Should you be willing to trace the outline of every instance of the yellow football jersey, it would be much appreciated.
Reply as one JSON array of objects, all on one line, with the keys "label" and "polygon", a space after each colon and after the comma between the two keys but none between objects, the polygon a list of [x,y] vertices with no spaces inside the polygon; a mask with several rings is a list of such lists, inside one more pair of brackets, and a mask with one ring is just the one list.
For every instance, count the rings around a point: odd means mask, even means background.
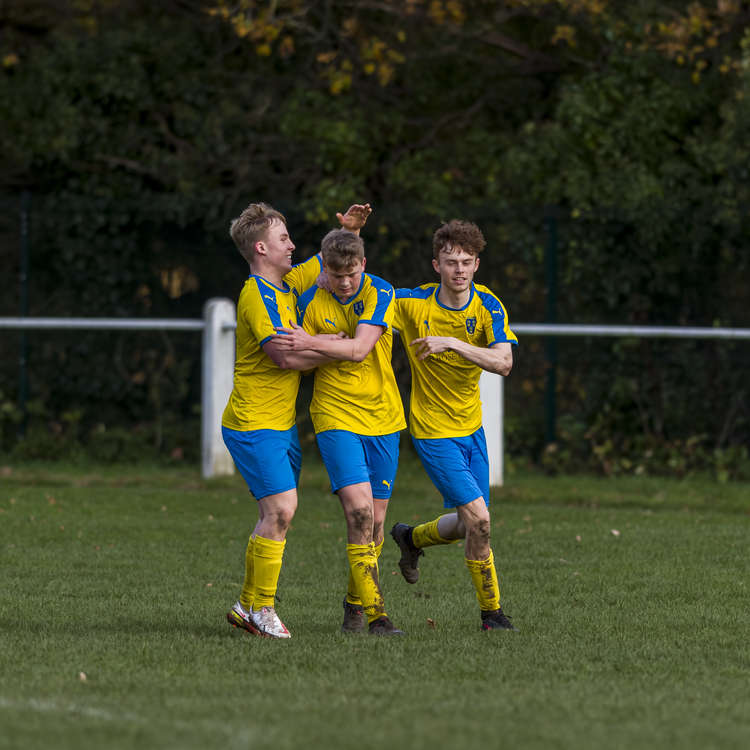
[{"label": "yellow football jersey", "polygon": [[236,351],[233,389],[222,417],[222,425],[233,430],[244,431],[262,429],[287,430],[295,424],[295,406],[301,376],[299,371],[277,367],[262,348],[263,344],[275,335],[274,326],[289,327],[292,322],[297,323],[297,300],[300,293],[314,284],[321,270],[320,257],[316,255],[293,268],[284,278],[284,288],[279,288],[257,275],[249,276],[241,292],[237,307]]},{"label": "yellow football jersey", "polygon": [[506,311],[500,300],[485,286],[472,284],[470,300],[464,308],[456,310],[445,306],[437,299],[439,284],[433,283],[413,289],[397,289],[393,326],[399,333],[404,344],[410,364],[412,376],[410,403],[410,431],[415,438],[424,439],[467,436],[481,427],[482,419],[479,389],[480,367],[453,351],[434,354],[421,361],[417,359],[415,347],[409,346],[414,339],[432,335],[454,337],[478,347],[488,347],[500,342],[518,343],[517,338],[510,328]]},{"label": "yellow football jersey", "polygon": [[401,430],[406,426],[402,404],[391,363],[393,331],[391,326],[394,310],[394,290],[390,283],[364,272],[359,290],[348,302],[342,303],[331,293],[316,286],[311,287],[299,299],[299,316],[304,329],[311,335],[342,332],[354,339],[358,324],[368,324],[382,326],[384,330],[370,354],[361,362],[337,361],[318,367],[315,372],[314,391],[310,407],[310,415],[316,433],[333,429],[345,430],[367,436],[385,435]]}]

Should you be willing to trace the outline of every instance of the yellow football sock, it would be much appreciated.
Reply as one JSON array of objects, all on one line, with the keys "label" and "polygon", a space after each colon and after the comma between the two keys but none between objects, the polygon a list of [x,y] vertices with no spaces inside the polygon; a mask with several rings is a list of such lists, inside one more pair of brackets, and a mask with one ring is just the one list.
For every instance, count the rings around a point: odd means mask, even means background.
[{"label": "yellow football sock", "polygon": [[240,603],[246,611],[250,611],[253,603],[255,591],[254,576],[254,538],[251,534],[247,546],[245,560],[245,575],[240,597]]},{"label": "yellow football sock", "polygon": [[430,546],[451,544],[459,540],[451,540],[443,538],[438,531],[438,523],[443,515],[432,521],[415,526],[412,531],[412,539],[413,543],[417,548],[421,548]]},{"label": "yellow football sock", "polygon": [[356,590],[356,583],[353,577],[350,566],[349,575],[347,588],[346,601],[351,604],[361,606],[362,602]]},{"label": "yellow football sock", "polygon": [[280,573],[286,540],[277,541],[255,536],[253,553],[254,559],[254,573],[255,589],[253,606],[256,611],[264,606],[273,606]]},{"label": "yellow football sock", "polygon": [[[356,584],[352,575],[350,567],[346,599],[347,602],[351,604],[360,606],[362,605],[362,601],[357,592]],[[383,540],[381,543],[375,546],[376,559],[379,559],[383,546]],[[379,575],[379,567],[378,569],[378,577]]]},{"label": "yellow football sock", "polygon": [[351,575],[355,585],[355,589],[360,598],[368,623],[386,614],[382,595],[379,584],[377,558],[374,544],[371,542],[366,545],[347,544],[347,555],[350,566]]},{"label": "yellow football sock", "polygon": [[470,560],[465,558],[466,565],[469,570],[476,592],[477,599],[481,610],[486,611],[497,610],[500,606],[500,596],[498,579],[494,563],[494,556],[491,549],[489,556],[485,561]]}]

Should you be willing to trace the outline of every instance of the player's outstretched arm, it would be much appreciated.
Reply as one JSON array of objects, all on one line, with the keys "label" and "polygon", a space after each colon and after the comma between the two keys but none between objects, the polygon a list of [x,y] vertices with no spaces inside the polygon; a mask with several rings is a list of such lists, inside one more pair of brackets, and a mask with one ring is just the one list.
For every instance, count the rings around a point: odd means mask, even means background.
[{"label": "player's outstretched arm", "polygon": [[505,376],[509,374],[513,365],[513,357],[511,344],[506,342],[499,342],[489,347],[478,347],[453,337],[428,336],[414,339],[410,345],[416,348],[418,359],[423,360],[432,355],[452,350],[487,371]]},{"label": "player's outstretched arm", "polygon": [[383,332],[383,327],[376,325],[362,324],[357,327],[355,338],[341,338],[327,334],[311,335],[298,325],[290,328],[276,327],[277,336],[273,338],[278,346],[289,351],[303,352],[308,351],[324,355],[334,360],[344,360],[358,362],[363,361],[372,350]]},{"label": "player's outstretched arm", "polygon": [[372,211],[370,203],[364,204],[355,204],[349,207],[346,214],[336,213],[336,216],[340,223],[342,228],[359,235],[360,230],[365,224]]}]

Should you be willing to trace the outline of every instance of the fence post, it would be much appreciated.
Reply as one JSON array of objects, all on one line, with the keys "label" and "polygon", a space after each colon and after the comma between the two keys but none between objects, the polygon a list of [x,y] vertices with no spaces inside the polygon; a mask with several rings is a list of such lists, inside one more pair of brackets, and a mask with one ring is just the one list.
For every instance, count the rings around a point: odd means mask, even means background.
[{"label": "fence post", "polygon": [[489,465],[490,486],[503,486],[503,470],[504,442],[503,425],[504,415],[503,411],[504,381],[502,376],[482,370],[480,377],[480,396],[482,404],[482,424],[486,437]]},{"label": "fence post", "polygon": [[234,464],[223,442],[221,434],[221,417],[232,389],[235,357],[235,333],[236,315],[234,303],[230,299],[212,298],[205,303],[203,311],[204,325],[202,347],[202,420],[201,439],[202,461],[202,477],[207,478],[215,476],[230,475],[234,473]]}]

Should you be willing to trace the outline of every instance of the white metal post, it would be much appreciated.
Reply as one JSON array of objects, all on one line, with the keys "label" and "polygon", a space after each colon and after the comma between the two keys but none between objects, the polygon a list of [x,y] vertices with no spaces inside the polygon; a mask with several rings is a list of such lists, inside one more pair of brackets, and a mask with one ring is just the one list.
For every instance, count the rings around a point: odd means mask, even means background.
[{"label": "white metal post", "polygon": [[232,390],[235,355],[235,338],[236,316],[234,303],[230,299],[214,298],[206,302],[203,309],[204,317],[202,356],[202,420],[201,439],[202,461],[202,477],[209,478],[215,476],[234,474],[234,463],[224,444],[221,433],[221,417]]},{"label": "white metal post", "polygon": [[503,486],[503,469],[504,443],[503,422],[504,418],[503,409],[504,387],[503,377],[483,370],[480,376],[480,396],[482,404],[483,426],[486,438],[489,463],[490,486]]}]

